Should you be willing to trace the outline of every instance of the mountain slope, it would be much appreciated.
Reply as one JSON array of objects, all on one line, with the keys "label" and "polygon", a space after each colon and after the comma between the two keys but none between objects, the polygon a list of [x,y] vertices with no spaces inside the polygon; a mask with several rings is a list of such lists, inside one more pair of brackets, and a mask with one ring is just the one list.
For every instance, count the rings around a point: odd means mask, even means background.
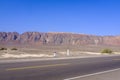
[{"label": "mountain slope", "polygon": [[26,32],[22,34],[20,34],[16,32],[0,32],[0,44],[3,45],[17,45],[15,44],[22,45],[107,45],[116,46],[120,46],[120,36],[101,36],[89,35],[81,34],[65,33],[49,33],[33,32]]}]

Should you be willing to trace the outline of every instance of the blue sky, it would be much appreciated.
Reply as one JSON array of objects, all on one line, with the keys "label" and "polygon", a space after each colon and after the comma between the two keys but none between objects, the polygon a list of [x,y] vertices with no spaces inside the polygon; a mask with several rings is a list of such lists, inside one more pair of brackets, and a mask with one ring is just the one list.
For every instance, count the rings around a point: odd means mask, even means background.
[{"label": "blue sky", "polygon": [[21,33],[28,31],[47,32],[64,32],[81,33],[85,34],[102,35],[120,35],[120,0],[0,0],[0,31],[9,32],[13,32],[13,31]]}]

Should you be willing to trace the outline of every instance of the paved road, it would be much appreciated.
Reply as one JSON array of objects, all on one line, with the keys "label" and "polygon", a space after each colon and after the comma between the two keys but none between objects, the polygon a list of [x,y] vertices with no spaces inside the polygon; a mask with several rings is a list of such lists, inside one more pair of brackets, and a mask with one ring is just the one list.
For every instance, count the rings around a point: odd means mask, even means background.
[{"label": "paved road", "polygon": [[84,75],[82,76],[72,77],[72,79],[66,79],[69,80],[120,80],[120,68],[116,68],[118,69],[114,69],[106,71],[96,73],[92,74]]},{"label": "paved road", "polygon": [[100,57],[88,58],[66,59],[56,60],[34,61],[25,62],[5,63],[0,63],[0,80],[64,80],[64,79],[73,77],[83,75],[97,72],[102,71],[118,68],[120,67],[120,56],[110,56],[108,57]]}]

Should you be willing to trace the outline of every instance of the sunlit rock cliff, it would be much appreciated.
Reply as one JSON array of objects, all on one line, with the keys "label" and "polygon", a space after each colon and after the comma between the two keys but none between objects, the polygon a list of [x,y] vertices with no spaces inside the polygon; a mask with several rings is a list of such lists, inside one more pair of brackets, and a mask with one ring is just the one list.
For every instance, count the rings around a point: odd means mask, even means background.
[{"label": "sunlit rock cliff", "polygon": [[48,33],[34,32],[27,32],[20,34],[16,32],[0,32],[0,44],[3,45],[30,45],[28,44],[33,45],[107,45],[116,46],[120,46],[120,36],[99,36],[91,35],[81,34],[65,33],[59,33],[55,32],[57,33],[53,32],[52,34],[52,32]]}]

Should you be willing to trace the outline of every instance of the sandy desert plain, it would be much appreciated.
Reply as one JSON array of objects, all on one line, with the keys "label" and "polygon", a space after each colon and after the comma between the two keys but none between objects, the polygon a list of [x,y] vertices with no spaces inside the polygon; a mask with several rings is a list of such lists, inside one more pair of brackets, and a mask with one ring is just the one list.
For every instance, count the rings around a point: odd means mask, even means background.
[{"label": "sandy desert plain", "polygon": [[[20,58],[46,58],[61,57],[76,57],[80,56],[78,57],[89,56],[95,56],[108,55],[106,54],[102,54],[101,51],[103,49],[108,48],[112,50],[113,51],[113,55],[120,54],[120,47],[104,46],[58,46],[60,45],[52,46],[47,46],[49,45],[45,46],[34,47],[28,46],[30,47],[26,46],[22,47],[18,46],[20,47],[16,46],[0,46],[1,48],[4,47],[2,48],[7,48],[7,50],[0,50],[0,59],[5,59]],[[18,50],[13,50],[11,49],[15,48]],[[69,51],[69,56],[67,51],[67,50]]]}]

